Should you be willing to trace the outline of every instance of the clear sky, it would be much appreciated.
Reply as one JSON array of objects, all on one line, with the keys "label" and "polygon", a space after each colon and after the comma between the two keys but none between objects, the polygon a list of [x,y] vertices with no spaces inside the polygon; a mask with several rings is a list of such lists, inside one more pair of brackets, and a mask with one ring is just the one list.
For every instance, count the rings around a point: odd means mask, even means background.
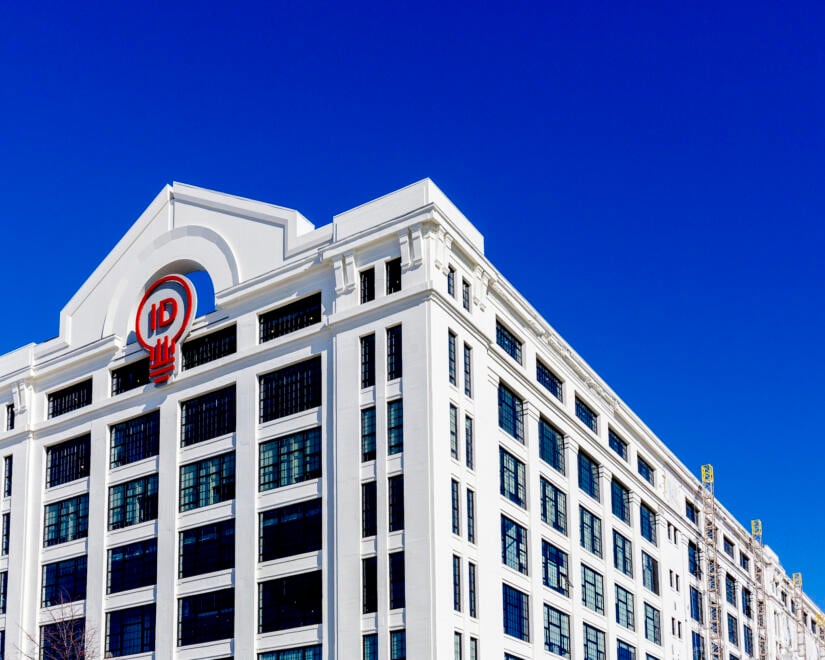
[{"label": "clear sky", "polygon": [[488,257],[695,473],[706,461],[715,464],[719,499],[747,526],[754,516],[763,519],[766,542],[779,552],[787,572],[802,571],[807,592],[825,609],[825,516],[823,512],[825,277],[825,2],[730,2],[720,3],[465,2],[275,3],[3,3],[0,13],[0,186],[5,304],[0,310],[0,352],[57,335],[59,311],[166,182],[176,180],[296,208],[319,226],[336,213],[429,175],[486,235]]}]

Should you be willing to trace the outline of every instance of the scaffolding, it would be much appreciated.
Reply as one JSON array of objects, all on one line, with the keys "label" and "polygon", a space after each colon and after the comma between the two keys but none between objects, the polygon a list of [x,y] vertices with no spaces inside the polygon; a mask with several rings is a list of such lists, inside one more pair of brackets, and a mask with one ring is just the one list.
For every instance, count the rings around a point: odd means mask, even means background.
[{"label": "scaffolding", "polygon": [[807,660],[806,629],[804,619],[804,614],[802,590],[802,574],[797,572],[792,574],[793,596],[795,607],[794,611],[796,627],[796,637],[797,655],[800,660]]},{"label": "scaffolding", "polygon": [[701,466],[702,488],[703,522],[703,535],[707,564],[706,577],[708,604],[708,633],[710,652],[710,660],[724,660],[722,645],[722,630],[721,626],[722,610],[721,589],[719,573],[714,485],[714,472],[711,464]]},{"label": "scaffolding", "polygon": [[751,552],[754,563],[754,580],[756,607],[757,639],[757,660],[767,660],[767,616],[766,603],[764,553],[762,533],[762,524],[761,520],[756,519],[751,521]]}]

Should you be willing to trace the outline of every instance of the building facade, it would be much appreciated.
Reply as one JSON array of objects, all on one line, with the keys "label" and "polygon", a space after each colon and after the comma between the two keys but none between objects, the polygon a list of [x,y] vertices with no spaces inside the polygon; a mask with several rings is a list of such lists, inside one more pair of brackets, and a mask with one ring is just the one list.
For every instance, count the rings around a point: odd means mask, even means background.
[{"label": "building facade", "polygon": [[0,441],[3,475],[0,569],[0,658],[71,657],[59,647],[67,638],[98,649],[100,657],[281,660],[520,659],[825,659],[825,620],[761,538],[759,527],[746,530],[713,498],[711,466],[697,479],[484,257],[483,236],[430,181],[426,180],[346,212],[317,229],[296,211],[180,184],[165,188],[61,312],[59,337],[0,356],[0,404],[6,412]]}]

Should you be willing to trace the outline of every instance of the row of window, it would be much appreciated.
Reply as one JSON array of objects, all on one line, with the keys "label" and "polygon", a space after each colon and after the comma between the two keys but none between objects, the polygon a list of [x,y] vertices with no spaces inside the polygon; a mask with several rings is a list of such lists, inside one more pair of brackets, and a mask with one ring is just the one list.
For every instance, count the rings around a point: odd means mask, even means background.
[{"label": "row of window", "polygon": [[[405,574],[404,551],[397,551],[388,553],[388,605],[390,610],[405,608]],[[366,614],[376,612],[378,608],[378,556],[362,557],[362,612]]]},{"label": "row of window", "polygon": [[[463,391],[466,396],[472,398],[473,394],[473,388],[472,347],[465,342],[461,345],[463,349],[462,356]],[[457,345],[457,336],[451,329],[448,333],[448,379],[450,384],[454,386],[458,386]]]},{"label": "row of window", "polygon": [[[462,306],[467,311],[471,311],[471,286],[468,280],[462,277]],[[448,266],[447,273],[447,293],[452,297],[456,297],[456,286],[455,288],[456,271],[453,266]]]},{"label": "row of window", "polygon": [[[387,380],[390,381],[402,377],[403,373],[402,342],[402,326],[399,325],[386,329],[386,358]],[[375,333],[360,337],[360,381],[362,389],[375,386],[376,369],[375,340]]]}]

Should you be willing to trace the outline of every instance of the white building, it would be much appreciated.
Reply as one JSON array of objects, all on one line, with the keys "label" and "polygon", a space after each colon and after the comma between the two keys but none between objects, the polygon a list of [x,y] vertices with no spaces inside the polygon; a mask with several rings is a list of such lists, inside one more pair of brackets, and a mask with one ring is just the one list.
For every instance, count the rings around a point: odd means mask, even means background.
[{"label": "white building", "polygon": [[[318,229],[292,210],[179,184],[165,188],[61,312],[59,337],[0,356],[0,404],[7,408],[0,443],[3,472],[3,544],[0,562],[5,660],[36,652],[35,642],[53,646],[59,619],[75,620],[98,638],[101,656],[147,658],[278,660],[436,658],[711,659],[711,605],[718,599],[720,659],[760,657],[756,565],[764,566],[766,658],[825,658],[822,613],[795,588],[769,548],[759,565],[759,543],[717,503],[703,496],[703,486],[485,258],[482,235],[428,179],[346,212]],[[207,271],[214,291],[214,310],[185,324],[186,284],[168,279],[142,307],[144,293],[162,276]],[[153,353],[152,373],[175,364],[167,383],[149,380],[148,340],[137,340],[135,320],[177,344],[174,364]],[[708,593],[709,554],[700,525],[715,519],[719,592]],[[209,285],[200,285],[200,303],[211,306]]]}]

